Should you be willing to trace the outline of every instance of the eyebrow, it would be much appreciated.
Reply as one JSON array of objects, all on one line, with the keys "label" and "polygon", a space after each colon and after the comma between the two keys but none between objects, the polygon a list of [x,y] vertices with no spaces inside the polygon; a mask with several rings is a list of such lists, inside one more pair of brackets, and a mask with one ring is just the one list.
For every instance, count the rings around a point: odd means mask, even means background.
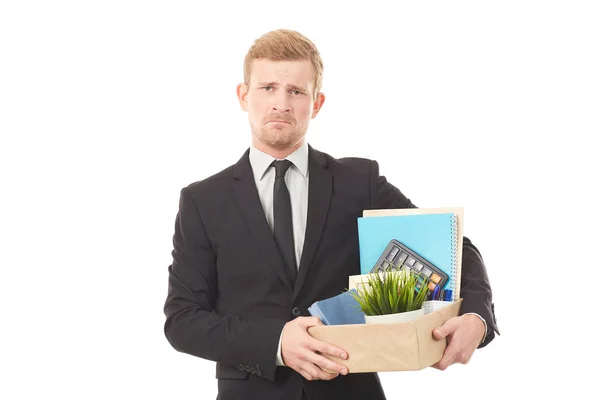
[{"label": "eyebrow", "polygon": [[[307,92],[308,90],[308,88],[304,88],[296,85],[290,84],[285,86],[287,86],[287,88],[298,90],[302,92]],[[281,86],[276,82],[259,82],[259,86],[261,87],[268,86]]]}]

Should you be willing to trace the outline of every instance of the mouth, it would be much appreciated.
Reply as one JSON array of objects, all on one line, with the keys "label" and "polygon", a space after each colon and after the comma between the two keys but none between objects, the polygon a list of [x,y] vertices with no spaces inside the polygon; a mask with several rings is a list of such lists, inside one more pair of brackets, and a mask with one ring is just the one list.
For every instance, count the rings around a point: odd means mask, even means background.
[{"label": "mouth", "polygon": [[266,125],[292,125],[291,122],[285,121],[267,121]]}]

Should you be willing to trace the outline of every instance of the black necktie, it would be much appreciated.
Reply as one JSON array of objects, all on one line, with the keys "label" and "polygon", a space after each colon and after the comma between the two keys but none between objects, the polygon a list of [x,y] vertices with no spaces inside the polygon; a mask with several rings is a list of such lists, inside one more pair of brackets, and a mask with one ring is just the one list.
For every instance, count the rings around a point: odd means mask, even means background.
[{"label": "black necktie", "polygon": [[274,202],[274,237],[279,250],[292,283],[295,283],[297,272],[294,243],[291,202],[288,189],[284,179],[286,172],[292,164],[289,160],[276,161],[276,160],[271,164],[275,167],[276,173],[273,196]]}]

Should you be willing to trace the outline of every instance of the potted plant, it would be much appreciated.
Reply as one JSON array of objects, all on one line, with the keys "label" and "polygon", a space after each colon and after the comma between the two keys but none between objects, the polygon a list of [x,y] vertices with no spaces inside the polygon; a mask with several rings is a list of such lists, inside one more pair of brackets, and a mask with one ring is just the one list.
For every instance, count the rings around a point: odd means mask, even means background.
[{"label": "potted plant", "polygon": [[366,282],[352,294],[357,301],[365,316],[366,324],[381,323],[391,323],[415,320],[426,313],[422,306],[429,293],[429,289],[425,281],[419,285],[419,278],[409,269],[403,269],[398,271],[380,272],[367,274]]}]

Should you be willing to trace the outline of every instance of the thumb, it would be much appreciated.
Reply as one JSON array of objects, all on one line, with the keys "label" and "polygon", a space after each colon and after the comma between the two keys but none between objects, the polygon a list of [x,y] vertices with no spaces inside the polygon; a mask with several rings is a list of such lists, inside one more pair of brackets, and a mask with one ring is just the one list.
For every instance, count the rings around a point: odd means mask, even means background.
[{"label": "thumb", "polygon": [[315,316],[311,316],[313,317],[306,317],[302,318],[302,325],[307,328],[313,326],[319,326],[324,325],[321,320],[317,317]]},{"label": "thumb", "polygon": [[435,339],[440,340],[446,338],[449,332],[447,328],[446,330],[444,327],[444,325],[433,330],[433,335]]},{"label": "thumb", "polygon": [[445,338],[449,335],[456,329],[455,324],[456,318],[453,317],[445,322],[443,325],[433,330],[433,334],[434,338],[440,340]]}]

